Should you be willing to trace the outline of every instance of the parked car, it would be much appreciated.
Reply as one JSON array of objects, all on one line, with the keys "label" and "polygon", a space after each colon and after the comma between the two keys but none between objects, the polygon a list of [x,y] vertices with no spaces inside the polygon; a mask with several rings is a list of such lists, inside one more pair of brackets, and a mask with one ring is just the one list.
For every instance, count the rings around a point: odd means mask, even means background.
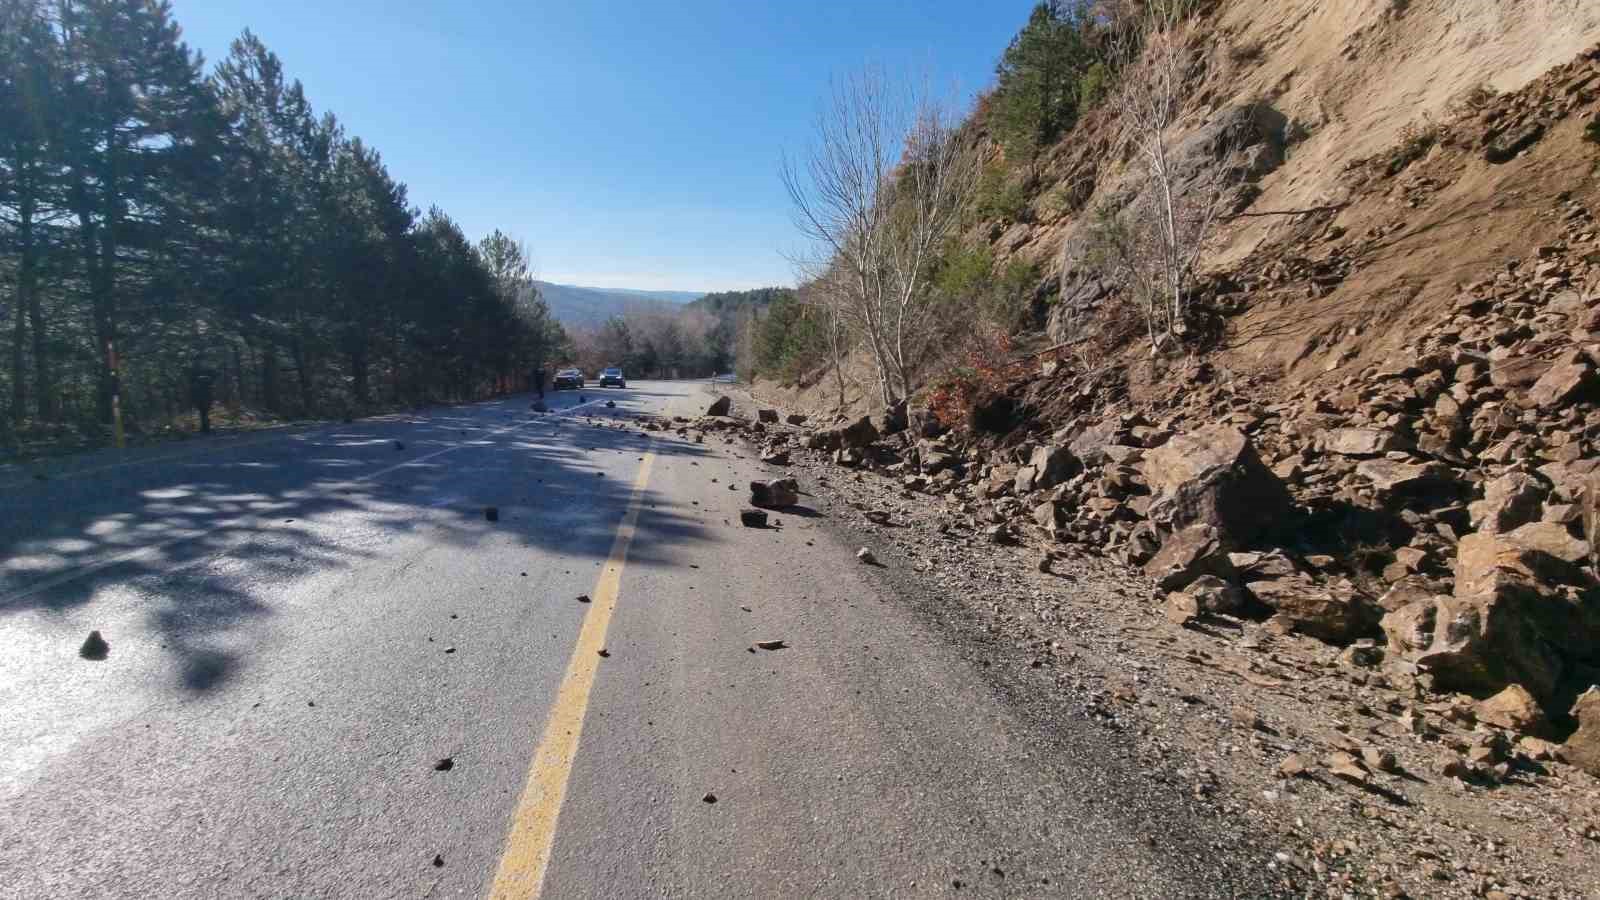
[{"label": "parked car", "polygon": [[615,367],[608,367],[601,372],[598,384],[602,387],[609,387],[626,388],[626,382],[622,369]]},{"label": "parked car", "polygon": [[554,376],[554,390],[569,389],[582,389],[585,385],[584,376],[580,369],[573,368],[559,370]]}]

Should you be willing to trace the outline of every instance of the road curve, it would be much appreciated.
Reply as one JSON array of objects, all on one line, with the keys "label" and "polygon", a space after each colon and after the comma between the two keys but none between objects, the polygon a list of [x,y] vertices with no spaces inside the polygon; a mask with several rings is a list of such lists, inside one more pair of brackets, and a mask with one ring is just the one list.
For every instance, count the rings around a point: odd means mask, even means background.
[{"label": "road curve", "polygon": [[[909,612],[880,573],[858,565],[819,502],[776,516],[778,528],[741,529],[742,486],[764,470],[743,447],[613,426],[615,416],[695,413],[705,394],[697,383],[635,382],[627,390],[562,392],[541,415],[522,397],[237,441],[203,443],[0,485],[0,895],[23,897],[542,897],[1260,896],[1266,884],[1252,862],[1207,838],[1207,823],[1127,764],[1114,736],[1069,720],[1047,730],[1013,710],[953,642]],[[91,628],[111,644],[106,660],[82,660],[77,648]]]}]

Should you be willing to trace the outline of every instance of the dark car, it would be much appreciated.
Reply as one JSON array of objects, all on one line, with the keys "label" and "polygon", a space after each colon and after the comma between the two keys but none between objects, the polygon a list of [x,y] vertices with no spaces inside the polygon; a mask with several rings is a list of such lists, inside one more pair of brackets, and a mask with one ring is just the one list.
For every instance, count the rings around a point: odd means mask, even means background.
[{"label": "dark car", "polygon": [[583,374],[579,369],[570,368],[558,371],[555,375],[553,385],[555,390],[568,389],[582,389],[585,385]]},{"label": "dark car", "polygon": [[602,387],[609,387],[626,388],[626,382],[622,369],[615,367],[610,367],[603,370],[600,375],[599,384]]}]

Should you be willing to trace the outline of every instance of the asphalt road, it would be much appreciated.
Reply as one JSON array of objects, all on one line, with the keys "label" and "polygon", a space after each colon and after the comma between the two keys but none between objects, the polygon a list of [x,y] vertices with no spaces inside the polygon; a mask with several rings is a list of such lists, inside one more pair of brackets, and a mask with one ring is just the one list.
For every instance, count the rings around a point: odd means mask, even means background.
[{"label": "asphalt road", "polygon": [[[1258,863],[1211,845],[1180,803],[1118,761],[1125,753],[1090,725],[1065,722],[1047,732],[1011,709],[953,643],[897,603],[888,573],[861,566],[818,508],[777,515],[778,528],[741,529],[742,486],[763,469],[740,447],[590,424],[590,416],[694,412],[704,401],[700,384],[657,382],[555,395],[553,415],[531,414],[527,397],[348,424],[79,461],[42,480],[0,482],[0,897],[543,897],[1216,896],[1259,894]],[[111,643],[104,661],[79,659],[78,646],[91,628]],[[754,650],[756,640],[785,640],[785,650]]]}]

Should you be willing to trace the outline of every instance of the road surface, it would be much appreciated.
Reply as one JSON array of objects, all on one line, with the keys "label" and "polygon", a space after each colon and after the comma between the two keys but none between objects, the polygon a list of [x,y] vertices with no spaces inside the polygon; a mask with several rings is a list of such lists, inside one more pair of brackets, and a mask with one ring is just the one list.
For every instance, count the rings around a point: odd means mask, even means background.
[{"label": "road surface", "polygon": [[[913,616],[815,508],[777,515],[781,528],[739,528],[744,484],[763,470],[742,447],[590,424],[589,416],[695,412],[705,401],[700,384],[639,382],[624,390],[557,393],[552,415],[531,414],[527,397],[270,435],[68,462],[45,482],[18,476],[0,485],[0,892],[17,897],[534,897],[1221,896],[1259,892],[1251,867],[1205,841],[1177,801],[1118,762],[1119,747],[1088,724],[1066,722],[1047,735],[1014,713],[954,645]],[[111,645],[101,662],[77,655],[91,628]]]}]

